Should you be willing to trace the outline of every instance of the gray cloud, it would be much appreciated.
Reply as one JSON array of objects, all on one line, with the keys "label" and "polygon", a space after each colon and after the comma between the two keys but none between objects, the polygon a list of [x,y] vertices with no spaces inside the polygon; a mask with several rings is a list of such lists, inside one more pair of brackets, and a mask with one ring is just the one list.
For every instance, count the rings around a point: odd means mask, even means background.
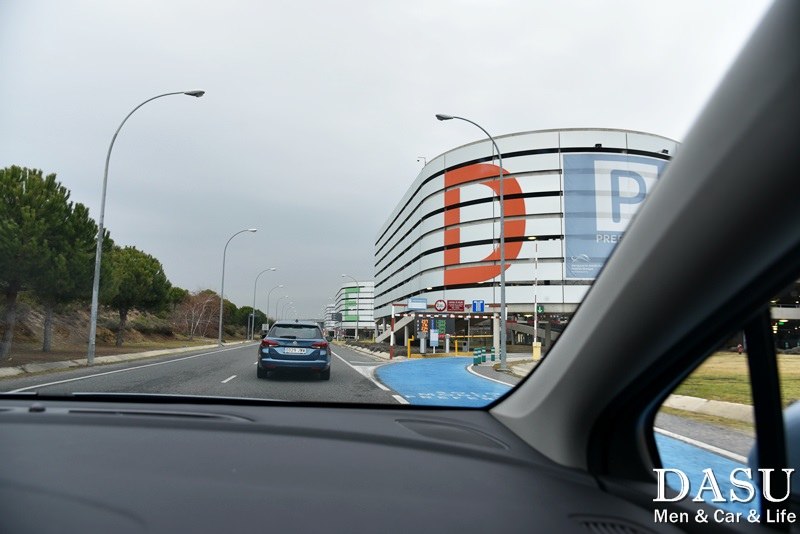
[{"label": "gray cloud", "polygon": [[341,272],[371,278],[374,234],[420,169],[417,156],[431,157],[482,136],[467,124],[439,123],[432,116],[438,112],[469,116],[497,134],[544,128],[589,126],[639,129],[680,139],[767,6],[753,0],[657,3],[624,1],[316,2],[76,1],[0,0],[0,165],[22,164],[53,172],[97,217],[105,153],[113,131],[137,103],[162,92],[205,88],[205,98],[169,97],[150,103],[131,118],[117,140],[111,160],[106,223],[117,243],[135,245],[161,259],[172,282],[188,289],[219,288],[222,250],[230,234],[253,225],[261,231],[237,237],[229,247],[225,295],[241,306],[251,303],[254,275],[275,265],[280,271],[261,277],[258,306],[265,307],[266,290],[281,282],[301,315],[315,315],[342,282]]}]

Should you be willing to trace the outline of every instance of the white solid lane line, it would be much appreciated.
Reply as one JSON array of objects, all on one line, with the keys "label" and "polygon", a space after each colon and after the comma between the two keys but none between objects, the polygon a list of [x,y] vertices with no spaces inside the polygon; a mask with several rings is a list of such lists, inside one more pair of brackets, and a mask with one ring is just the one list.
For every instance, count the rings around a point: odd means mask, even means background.
[{"label": "white solid lane line", "polygon": [[694,439],[656,427],[653,427],[655,431],[664,435],[684,442],[690,445],[700,448],[746,465],[748,461],[746,457]]},{"label": "white solid lane line", "polygon": [[240,349],[242,347],[232,347],[203,353],[171,360],[142,365],[128,368],[105,372],[47,383],[16,389],[9,393],[15,393],[33,389],[51,386],[81,380],[118,373],[131,371],[144,368],[174,363],[186,360],[217,353]]},{"label": "white solid lane line", "polygon": [[471,368],[471,363],[465,367],[468,372],[478,377],[508,386],[513,387],[515,386],[515,384],[509,383],[496,379],[482,375],[476,372]]},{"label": "white solid lane line", "polygon": [[221,383],[225,384],[226,383],[232,380],[232,379],[236,378],[237,375],[233,375],[228,378],[222,381]]},{"label": "white solid lane line", "polygon": [[[362,372],[360,368],[355,367],[346,360],[334,352],[332,350],[331,353],[351,368],[372,382],[378,387],[382,390],[387,391],[391,390],[376,380],[371,376]],[[363,371],[367,371],[366,369]]]},{"label": "white solid lane line", "polygon": [[406,399],[399,395],[395,394],[396,395],[391,395],[401,404],[411,404]]}]

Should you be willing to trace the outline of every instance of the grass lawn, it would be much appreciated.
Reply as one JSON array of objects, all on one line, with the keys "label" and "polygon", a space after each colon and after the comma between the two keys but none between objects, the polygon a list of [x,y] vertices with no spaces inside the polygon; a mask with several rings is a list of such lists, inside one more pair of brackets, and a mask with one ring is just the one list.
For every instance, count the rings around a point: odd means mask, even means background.
[{"label": "grass lawn", "polygon": [[[712,356],[692,373],[673,393],[677,394],[743,404],[752,404],[748,375],[747,361],[745,356],[729,352],[719,352]],[[800,356],[792,355],[778,355],[778,363],[784,407],[800,399]]]}]

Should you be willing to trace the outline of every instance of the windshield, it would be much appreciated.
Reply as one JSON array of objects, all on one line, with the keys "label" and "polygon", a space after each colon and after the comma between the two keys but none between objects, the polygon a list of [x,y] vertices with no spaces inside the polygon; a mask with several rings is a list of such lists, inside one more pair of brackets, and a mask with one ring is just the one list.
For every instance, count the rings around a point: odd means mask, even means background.
[{"label": "windshield", "polygon": [[548,357],[630,223],[668,169],[696,115],[769,5],[761,1],[671,2],[668,6],[623,2],[246,2],[119,2],[0,0],[0,333],[0,390],[62,395],[78,392],[172,394],[307,401],[483,407],[504,396]]},{"label": "windshield", "polygon": [[299,339],[318,339],[323,338],[319,328],[311,326],[284,324],[279,324],[272,327],[267,335],[269,337]]}]

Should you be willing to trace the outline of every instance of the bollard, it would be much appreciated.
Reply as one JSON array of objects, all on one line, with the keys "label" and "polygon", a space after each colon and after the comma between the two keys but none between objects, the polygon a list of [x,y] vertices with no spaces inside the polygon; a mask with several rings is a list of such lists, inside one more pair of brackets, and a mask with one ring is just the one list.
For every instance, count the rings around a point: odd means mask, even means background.
[{"label": "bollard", "polygon": [[480,361],[480,353],[479,349],[475,349],[473,352],[473,365],[479,365]]},{"label": "bollard", "polygon": [[495,361],[495,352],[494,347],[491,347],[490,351],[490,355],[491,361]]}]

